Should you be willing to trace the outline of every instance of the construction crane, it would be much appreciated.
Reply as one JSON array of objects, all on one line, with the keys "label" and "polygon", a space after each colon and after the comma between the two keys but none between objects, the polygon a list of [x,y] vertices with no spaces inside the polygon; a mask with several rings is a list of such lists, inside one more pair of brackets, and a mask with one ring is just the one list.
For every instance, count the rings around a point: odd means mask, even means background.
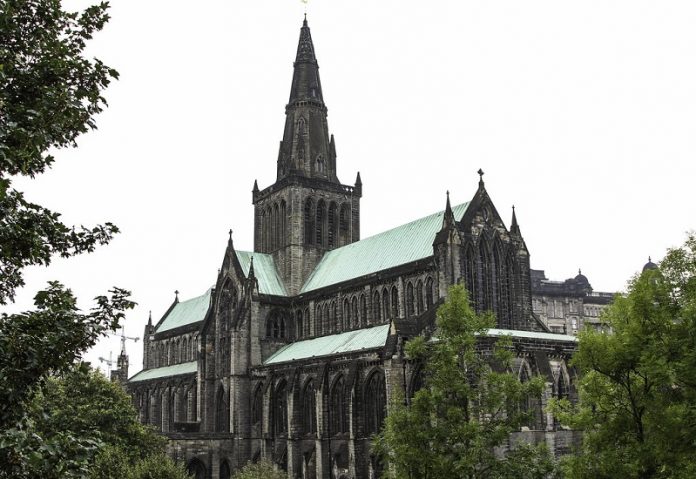
[{"label": "construction crane", "polygon": [[[121,356],[126,354],[125,348],[126,340],[131,340],[135,342],[139,341],[140,337],[130,337],[125,335],[125,327],[121,327],[121,333],[113,332],[108,333],[113,336],[119,336],[121,339]],[[106,363],[108,367],[107,372],[107,377],[110,377],[111,368],[112,368],[114,364],[117,364],[117,360],[113,360],[112,351],[109,351],[109,358],[100,357],[98,358],[101,363]]]}]

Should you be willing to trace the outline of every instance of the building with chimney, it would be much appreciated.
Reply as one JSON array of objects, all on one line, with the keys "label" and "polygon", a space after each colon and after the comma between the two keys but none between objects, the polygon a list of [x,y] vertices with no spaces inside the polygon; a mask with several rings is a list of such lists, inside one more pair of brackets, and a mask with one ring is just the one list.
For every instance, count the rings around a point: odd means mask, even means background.
[{"label": "building with chimney", "polygon": [[493,311],[498,324],[488,335],[511,334],[516,353],[514,372],[522,379],[542,375],[547,385],[544,395],[530,402],[536,418],[518,434],[532,442],[546,442],[555,453],[564,453],[576,438],[543,411],[548,397],[574,397],[576,375],[567,363],[576,347],[575,333],[582,325],[595,297],[587,278],[581,275],[564,283],[547,281],[542,271],[530,270],[530,256],[513,209],[508,228],[486,190],[483,170],[472,180],[470,201],[452,206],[443,191],[443,210],[367,238],[361,238],[359,209],[364,186],[357,171],[354,184],[343,184],[337,175],[337,145],[327,123],[327,109],[310,31],[306,19],[301,28],[284,127],[278,151],[276,182],[266,187],[253,183],[254,251],[237,250],[230,232],[218,275],[200,297],[174,301],[158,322],[149,321],[144,332],[144,369],[127,381],[142,421],[153,425],[169,438],[171,455],[186,464],[196,478],[227,478],[246,463],[266,457],[287,472],[289,478],[378,478],[381,465],[370,449],[370,437],[381,428],[390,398],[397,392],[408,399],[421,386],[421,366],[404,358],[404,343],[416,335],[433,333],[436,309],[452,284],[465,284],[476,311]]}]

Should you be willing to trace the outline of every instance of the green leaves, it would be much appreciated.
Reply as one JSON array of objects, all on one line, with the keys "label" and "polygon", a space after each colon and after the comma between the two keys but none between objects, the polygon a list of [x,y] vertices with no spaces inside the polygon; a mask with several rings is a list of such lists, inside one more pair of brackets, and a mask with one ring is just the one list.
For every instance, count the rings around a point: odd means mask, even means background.
[{"label": "green leaves", "polygon": [[565,458],[564,467],[567,476],[573,478],[633,477],[646,478],[690,477],[684,473],[696,469],[693,452],[696,441],[696,425],[694,412],[696,403],[696,383],[694,377],[696,343],[694,333],[696,325],[693,309],[696,299],[696,290],[693,286],[696,276],[696,242],[691,234],[682,247],[669,250],[658,270],[647,270],[630,282],[628,293],[625,297],[617,297],[601,318],[611,330],[611,335],[587,329],[580,334],[579,349],[573,360],[582,373],[580,384],[580,404],[574,408],[566,403],[554,403],[552,409],[566,425],[586,431],[579,456]]},{"label": "green leaves", "polygon": [[492,314],[478,315],[471,309],[465,289],[460,285],[450,288],[446,302],[437,310],[437,329],[433,342],[427,342],[422,338],[415,338],[406,344],[408,359],[422,361],[425,372],[424,388],[416,392],[409,405],[404,405],[403,398],[393,398],[383,431],[375,440],[375,448],[390,464],[387,478],[406,478],[545,478],[554,470],[553,460],[546,449],[521,445],[505,458],[497,457],[495,449],[507,443],[510,433],[518,430],[529,419],[531,412],[522,411],[517,405],[529,396],[539,397],[544,386],[542,377],[521,383],[513,373],[493,371],[491,364],[497,364],[504,372],[512,358],[510,338],[495,340],[490,348],[478,348],[482,341],[489,341],[485,334],[495,323]]}]

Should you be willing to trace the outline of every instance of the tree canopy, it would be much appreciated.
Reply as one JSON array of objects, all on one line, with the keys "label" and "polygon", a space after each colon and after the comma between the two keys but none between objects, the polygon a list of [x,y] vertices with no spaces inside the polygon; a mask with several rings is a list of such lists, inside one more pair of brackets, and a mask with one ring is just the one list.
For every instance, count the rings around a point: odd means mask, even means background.
[{"label": "tree canopy", "polygon": [[658,269],[645,271],[631,280],[626,296],[617,296],[613,304],[605,310],[602,319],[611,332],[607,334],[589,329],[579,334],[579,349],[572,361],[581,371],[579,404],[575,407],[564,401],[554,405],[555,412],[570,427],[584,431],[583,445],[578,454],[565,458],[563,470],[568,478],[679,478],[696,477],[696,327],[696,237],[691,233],[682,247],[670,249]]},{"label": "tree canopy", "polygon": [[489,354],[476,347],[488,329],[495,326],[493,314],[477,314],[471,309],[465,288],[457,284],[451,288],[445,302],[437,311],[436,338],[431,343],[420,337],[407,342],[407,352],[411,359],[423,362],[425,371],[423,388],[416,392],[409,405],[404,405],[403,398],[396,398],[392,403],[383,430],[375,441],[375,447],[389,465],[385,475],[396,479],[483,478],[543,478],[552,472],[554,464],[546,448],[519,444],[505,455],[501,453],[501,447],[507,444],[511,433],[520,429],[530,418],[530,412],[518,406],[528,397],[540,395],[544,385],[541,377],[522,383],[515,374],[506,371],[510,368],[512,357],[509,338],[498,338]]},{"label": "tree canopy", "polygon": [[[64,11],[59,0],[6,0],[0,3],[0,306],[14,300],[16,290],[24,285],[23,272],[28,265],[49,265],[54,256],[71,257],[109,242],[118,229],[111,223],[93,226],[64,225],[59,213],[28,201],[13,184],[19,175],[32,178],[50,168],[60,148],[74,146],[78,136],[96,127],[95,116],[107,105],[101,91],[119,74],[99,60],[87,58],[84,53],[88,42],[108,21],[108,4],[103,2],[79,12]],[[135,460],[124,446],[135,441],[140,451],[153,452],[138,462],[144,474],[154,472],[154,465],[168,463],[151,458],[161,455],[161,444],[152,433],[137,427],[134,411],[126,407],[127,399],[75,363],[106,332],[116,329],[133,304],[127,291],[117,287],[97,298],[91,311],[81,311],[71,290],[54,280],[35,295],[35,309],[17,314],[0,313],[0,477],[91,477],[90,466],[96,457],[114,461],[125,454],[126,460]]]}]

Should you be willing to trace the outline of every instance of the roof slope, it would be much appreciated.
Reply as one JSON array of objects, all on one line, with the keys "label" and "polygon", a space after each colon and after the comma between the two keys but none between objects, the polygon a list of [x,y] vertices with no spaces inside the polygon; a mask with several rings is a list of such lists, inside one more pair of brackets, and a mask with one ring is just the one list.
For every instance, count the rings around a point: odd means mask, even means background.
[{"label": "roof slope", "polygon": [[184,301],[176,303],[154,332],[159,333],[204,320],[211,302],[211,298],[212,288],[209,288],[203,295]]},{"label": "roof slope", "polygon": [[263,253],[242,251],[235,251],[236,254],[245,276],[248,277],[251,263],[251,258],[253,255],[254,267],[254,273],[259,285],[259,293],[280,296],[288,296],[284,285],[277,272],[272,255]]},{"label": "roof slope", "polygon": [[129,382],[136,382],[185,374],[197,373],[197,361],[192,361],[184,363],[147,370],[143,370],[137,373],[129,379]]},{"label": "roof slope", "polygon": [[307,358],[359,351],[365,349],[384,347],[389,332],[390,324],[378,326],[300,341],[289,344],[281,348],[263,363],[266,365]]},{"label": "roof slope", "polygon": [[[433,255],[433,243],[436,233],[441,229],[444,211],[436,213],[328,252],[324,256],[306,282],[301,291],[303,293],[422,259]],[[463,203],[452,208],[456,219],[461,219],[470,203]]]}]

